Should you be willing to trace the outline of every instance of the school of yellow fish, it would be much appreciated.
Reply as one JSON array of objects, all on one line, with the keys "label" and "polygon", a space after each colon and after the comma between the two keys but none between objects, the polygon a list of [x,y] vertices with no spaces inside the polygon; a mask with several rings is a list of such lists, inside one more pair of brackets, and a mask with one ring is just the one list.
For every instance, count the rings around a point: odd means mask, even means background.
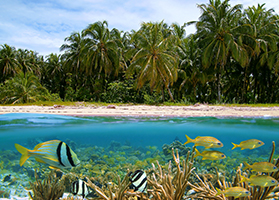
[{"label": "school of yellow fish", "polygon": [[[244,182],[248,182],[252,186],[269,187],[278,185],[278,181],[272,177],[268,175],[251,175],[248,179],[248,177],[241,176],[241,179],[240,183]],[[188,140],[183,144],[185,145],[189,143],[194,143],[194,146],[202,146],[206,149],[223,147],[223,144],[217,139],[213,137],[207,136],[202,136],[204,137],[199,136],[192,140],[189,136],[185,135]],[[258,162],[251,164],[244,162],[244,166],[243,170],[248,169],[252,171],[263,173],[269,173],[278,171],[278,168],[274,164],[267,162]],[[241,187],[229,187],[222,191],[216,187],[217,192],[216,196],[222,194],[226,197],[232,197],[236,198],[250,196],[250,192],[246,189]],[[196,155],[193,157],[202,156],[202,160],[218,160],[226,158],[225,154],[219,151],[211,150],[206,150],[200,153],[196,148],[195,151]],[[232,142],[233,146],[232,150],[239,147],[241,150],[248,149],[254,149],[262,146],[265,143],[256,139],[250,139],[241,142],[238,144],[233,143]]]},{"label": "school of yellow fish", "polygon": [[[34,157],[36,161],[43,163],[48,164],[50,168],[55,169],[61,169],[74,167],[80,164],[80,162],[77,156],[69,146],[65,143],[61,141],[57,140],[52,140],[37,144],[32,151],[18,144],[15,144],[15,147],[22,155],[19,163],[21,167],[29,157]],[[192,139],[186,135],[187,141],[183,144],[185,145],[189,143],[194,143],[194,146],[202,146],[206,149],[223,147],[223,143],[217,139],[213,137],[209,136],[199,136],[194,139]],[[278,185],[278,181],[270,176],[266,175],[253,175],[248,178],[248,177],[241,176],[241,182],[248,182],[252,186],[257,186],[266,187]],[[244,162],[244,169],[251,169],[252,171],[264,173],[276,172],[279,169],[271,163],[267,162],[258,162],[251,164]],[[222,191],[219,189],[215,189],[219,192],[216,195],[224,194],[227,197],[233,197],[237,198],[241,197],[250,196],[250,192],[244,188],[240,187],[229,187]],[[226,158],[225,154],[219,151],[213,150],[207,150],[200,152],[195,148],[195,157],[201,156],[203,160],[218,160]],[[239,147],[241,150],[248,149],[255,149],[265,144],[261,141],[256,139],[252,139],[243,141],[238,144],[233,144],[232,150]]]}]

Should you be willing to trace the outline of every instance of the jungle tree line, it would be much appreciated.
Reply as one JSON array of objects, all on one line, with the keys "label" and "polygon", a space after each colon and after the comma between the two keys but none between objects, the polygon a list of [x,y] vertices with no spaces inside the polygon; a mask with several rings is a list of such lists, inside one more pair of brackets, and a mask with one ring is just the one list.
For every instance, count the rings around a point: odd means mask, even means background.
[{"label": "jungle tree line", "polygon": [[[279,66],[279,25],[278,16],[273,9],[266,10],[265,4],[249,7],[245,9],[239,4],[231,7],[228,0],[210,0],[208,4],[200,4],[201,15],[198,21],[188,22],[181,26],[175,23],[169,25],[163,22],[148,22],[142,23],[140,29],[136,31],[124,32],[114,28],[110,30],[106,21],[99,21],[89,25],[80,32],[75,32],[65,38],[65,42],[61,47],[62,54],[51,54],[44,57],[33,51],[29,50],[16,49],[6,44],[2,45],[0,51],[0,103],[11,103],[41,100],[91,101],[114,102],[155,103],[166,101],[185,102],[191,103],[200,102],[214,103],[218,102],[233,103],[279,103],[279,78],[278,74]],[[195,34],[186,36],[185,26],[195,24],[197,30]]]}]

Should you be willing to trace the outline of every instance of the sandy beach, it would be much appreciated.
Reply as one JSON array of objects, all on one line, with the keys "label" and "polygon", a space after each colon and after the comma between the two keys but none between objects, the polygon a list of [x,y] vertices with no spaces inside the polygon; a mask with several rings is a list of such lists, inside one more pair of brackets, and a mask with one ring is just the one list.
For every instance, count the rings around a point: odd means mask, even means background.
[{"label": "sandy beach", "polygon": [[243,107],[221,106],[217,106],[198,104],[199,105],[183,106],[158,106],[136,105],[125,105],[117,106],[113,105],[103,106],[85,106],[81,105],[73,106],[62,106],[58,105],[50,106],[0,106],[0,114],[13,113],[37,113],[54,114],[76,116],[148,116],[183,117],[201,117],[205,116],[220,117],[279,117],[279,106],[269,107]]}]

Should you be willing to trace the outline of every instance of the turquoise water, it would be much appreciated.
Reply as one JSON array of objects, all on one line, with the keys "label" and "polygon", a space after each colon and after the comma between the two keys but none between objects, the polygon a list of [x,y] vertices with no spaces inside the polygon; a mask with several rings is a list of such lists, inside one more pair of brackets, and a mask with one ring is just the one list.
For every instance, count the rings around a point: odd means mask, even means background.
[{"label": "turquoise water", "polygon": [[[238,143],[244,140],[253,138],[261,140],[266,144],[260,149],[270,149],[272,141],[279,142],[279,119],[275,118],[225,118],[203,117],[179,118],[166,118],[122,117],[77,117],[43,114],[32,114],[16,113],[0,115],[0,150],[15,150],[14,143],[20,143],[23,145],[28,142],[37,138],[43,140],[58,139],[64,141],[68,139],[74,141],[78,144],[86,144],[106,147],[113,141],[117,141],[124,145],[128,143],[133,146],[158,146],[159,149],[163,144],[171,144],[176,138],[183,143],[186,141],[185,133],[191,138],[199,136],[212,136],[218,138],[224,145],[221,151],[229,151],[232,147],[231,142]],[[192,144],[187,145],[192,147]]]},{"label": "turquoise water", "polygon": [[[3,156],[0,161],[6,159],[2,164],[2,170],[5,174],[14,173],[26,173],[23,169],[28,167],[23,166],[19,167],[18,163],[21,155],[15,150],[14,143],[17,143],[32,150],[36,144],[49,140],[58,139],[67,142],[81,158],[81,162],[85,164],[92,158],[92,154],[98,154],[98,160],[103,159],[102,155],[110,155],[112,150],[111,145],[116,143],[121,146],[128,146],[130,151],[122,154],[127,159],[115,163],[115,165],[128,162],[136,164],[130,160],[131,151],[139,151],[140,156],[135,159],[143,160],[155,155],[153,151],[158,151],[156,155],[161,155],[162,159],[160,162],[164,161],[162,150],[164,144],[170,144],[177,140],[183,144],[186,140],[185,134],[194,139],[198,136],[212,136],[218,138],[225,146],[221,148],[215,149],[224,153],[228,157],[221,162],[226,163],[226,159],[230,159],[236,156],[241,156],[242,160],[247,158],[251,161],[252,154],[255,162],[258,159],[268,159],[272,146],[272,141],[279,145],[279,118],[226,118],[204,117],[177,118],[159,117],[78,117],[44,114],[34,114],[14,113],[0,115],[0,157]],[[259,139],[266,144],[254,150],[240,150],[240,148],[230,150],[233,146],[231,142],[238,144],[242,141],[249,139]],[[88,153],[84,153],[82,148],[90,148],[88,147],[101,148],[103,153],[92,150]],[[13,156],[8,163],[7,160],[11,154],[6,152],[13,152]],[[113,149],[116,153],[121,152],[120,146],[117,150]],[[279,153],[276,146],[275,156]],[[43,167],[47,168],[46,164],[39,164]],[[13,166],[18,166],[9,169],[9,164]],[[193,143],[187,144],[187,146],[192,147]],[[202,151],[204,147],[197,147]],[[36,161],[31,158],[31,161],[35,163]],[[152,167],[149,162],[147,167]],[[146,153],[151,150],[151,154]],[[134,158],[138,154],[133,154]],[[234,155],[233,152],[238,153]],[[0,184],[0,191],[2,186]]]}]

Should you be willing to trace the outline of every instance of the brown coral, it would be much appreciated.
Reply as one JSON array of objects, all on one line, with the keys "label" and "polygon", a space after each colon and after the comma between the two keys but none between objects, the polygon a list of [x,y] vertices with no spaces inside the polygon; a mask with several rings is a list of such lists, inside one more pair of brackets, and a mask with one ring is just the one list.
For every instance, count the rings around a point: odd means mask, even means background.
[{"label": "brown coral", "polygon": [[59,179],[54,176],[53,170],[48,176],[46,179],[42,180],[42,181],[38,179],[37,173],[35,171],[35,175],[36,181],[33,183],[30,182],[31,189],[33,190],[33,195],[29,192],[31,199],[36,200],[56,200],[60,198],[63,194],[65,189],[63,181],[59,181]]}]

